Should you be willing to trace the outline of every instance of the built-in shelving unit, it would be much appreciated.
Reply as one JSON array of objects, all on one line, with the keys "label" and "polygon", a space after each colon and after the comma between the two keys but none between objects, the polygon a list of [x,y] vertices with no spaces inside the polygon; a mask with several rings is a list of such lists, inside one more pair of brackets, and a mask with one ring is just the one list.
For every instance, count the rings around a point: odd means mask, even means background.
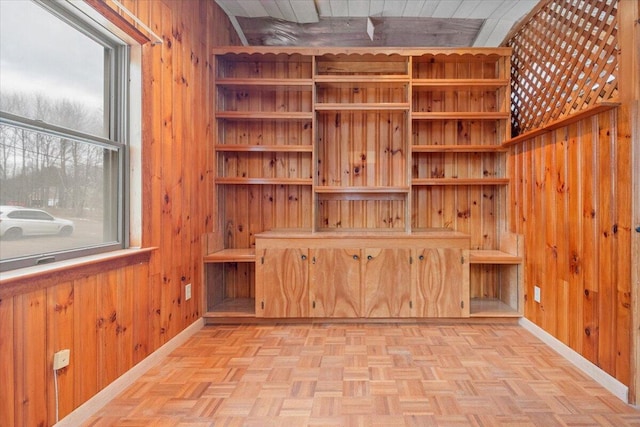
[{"label": "built-in shelving unit", "polygon": [[[449,229],[469,235],[471,316],[492,313],[519,315],[522,305],[510,298],[521,290],[502,290],[513,275],[511,268],[521,269],[521,257],[502,252],[499,243],[506,233],[506,197],[509,178],[506,173],[507,148],[502,144],[510,138],[509,75],[509,49],[431,49],[427,50],[317,49],[234,47],[215,51],[215,132],[217,223],[224,240],[220,250],[205,257],[205,262],[221,271],[214,274],[224,287],[209,282],[208,287],[224,288],[220,297],[207,303],[206,311],[227,314],[255,298],[255,235],[273,229],[310,230],[314,233],[399,233],[406,235],[422,229]],[[508,293],[507,303],[499,298]]]}]

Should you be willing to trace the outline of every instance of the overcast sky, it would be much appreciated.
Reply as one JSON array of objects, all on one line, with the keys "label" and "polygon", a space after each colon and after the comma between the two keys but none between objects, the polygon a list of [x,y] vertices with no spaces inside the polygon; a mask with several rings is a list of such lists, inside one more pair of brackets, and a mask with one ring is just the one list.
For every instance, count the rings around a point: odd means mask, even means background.
[{"label": "overcast sky", "polygon": [[41,7],[26,0],[0,0],[0,95],[14,92],[41,93],[56,99],[68,99],[87,104],[91,108],[102,108],[103,82],[103,47],[58,19],[52,18],[52,15]]}]

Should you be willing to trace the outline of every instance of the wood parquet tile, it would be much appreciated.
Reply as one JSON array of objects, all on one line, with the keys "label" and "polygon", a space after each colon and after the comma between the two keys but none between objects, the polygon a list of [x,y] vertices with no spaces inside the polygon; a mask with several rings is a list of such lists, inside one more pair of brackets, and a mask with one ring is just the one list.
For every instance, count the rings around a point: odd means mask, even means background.
[{"label": "wood parquet tile", "polygon": [[407,426],[544,426],[640,426],[640,412],[622,402],[522,328],[516,325],[452,324],[330,324],[242,325],[209,326],[200,331],[157,366],[153,368],[89,420],[86,426],[157,426],[161,427],[238,426],[248,427],[291,426]]}]

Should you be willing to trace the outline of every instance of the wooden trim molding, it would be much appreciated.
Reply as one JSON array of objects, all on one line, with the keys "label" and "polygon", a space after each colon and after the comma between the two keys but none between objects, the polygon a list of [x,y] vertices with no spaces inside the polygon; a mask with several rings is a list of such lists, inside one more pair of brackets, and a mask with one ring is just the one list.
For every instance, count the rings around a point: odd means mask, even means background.
[{"label": "wooden trim molding", "polygon": [[152,252],[157,248],[152,247],[140,249],[128,249],[74,259],[53,264],[27,268],[5,273],[0,276],[0,300],[26,293],[31,292],[83,277],[97,274],[106,270],[118,269],[130,265],[148,263]]},{"label": "wooden trim molding", "polygon": [[149,37],[139,30],[135,25],[130,22],[116,10],[109,6],[105,0],[85,0],[86,5],[87,4],[114,25],[131,37],[138,43],[142,45],[152,41]]},{"label": "wooden trim molding", "polygon": [[620,102],[614,101],[607,101],[585,109],[581,111],[551,122],[539,128],[522,134],[505,141],[502,145],[503,148],[512,146],[524,141],[529,140],[543,134],[582,120],[587,117],[593,116],[620,106]]}]

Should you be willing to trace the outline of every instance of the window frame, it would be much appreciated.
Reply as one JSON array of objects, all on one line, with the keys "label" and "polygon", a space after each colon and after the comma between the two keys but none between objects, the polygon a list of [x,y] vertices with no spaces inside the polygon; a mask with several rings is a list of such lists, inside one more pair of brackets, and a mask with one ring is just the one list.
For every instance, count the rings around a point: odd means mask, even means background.
[{"label": "window frame", "polygon": [[114,184],[116,189],[104,190],[105,200],[104,227],[110,227],[115,240],[95,245],[23,256],[0,261],[0,272],[11,271],[47,263],[67,260],[129,248],[130,210],[130,156],[129,151],[131,110],[130,112],[131,95],[130,84],[132,76],[132,50],[135,46],[128,39],[106,27],[93,18],[83,10],[68,2],[46,2],[42,0],[31,1],[103,47],[105,56],[104,69],[105,74],[104,85],[104,121],[108,137],[104,137],[25,117],[0,110],[0,123],[26,130],[105,148],[116,154],[115,162],[104,161],[105,175],[108,168],[117,175],[114,181],[105,180],[105,186]]}]

